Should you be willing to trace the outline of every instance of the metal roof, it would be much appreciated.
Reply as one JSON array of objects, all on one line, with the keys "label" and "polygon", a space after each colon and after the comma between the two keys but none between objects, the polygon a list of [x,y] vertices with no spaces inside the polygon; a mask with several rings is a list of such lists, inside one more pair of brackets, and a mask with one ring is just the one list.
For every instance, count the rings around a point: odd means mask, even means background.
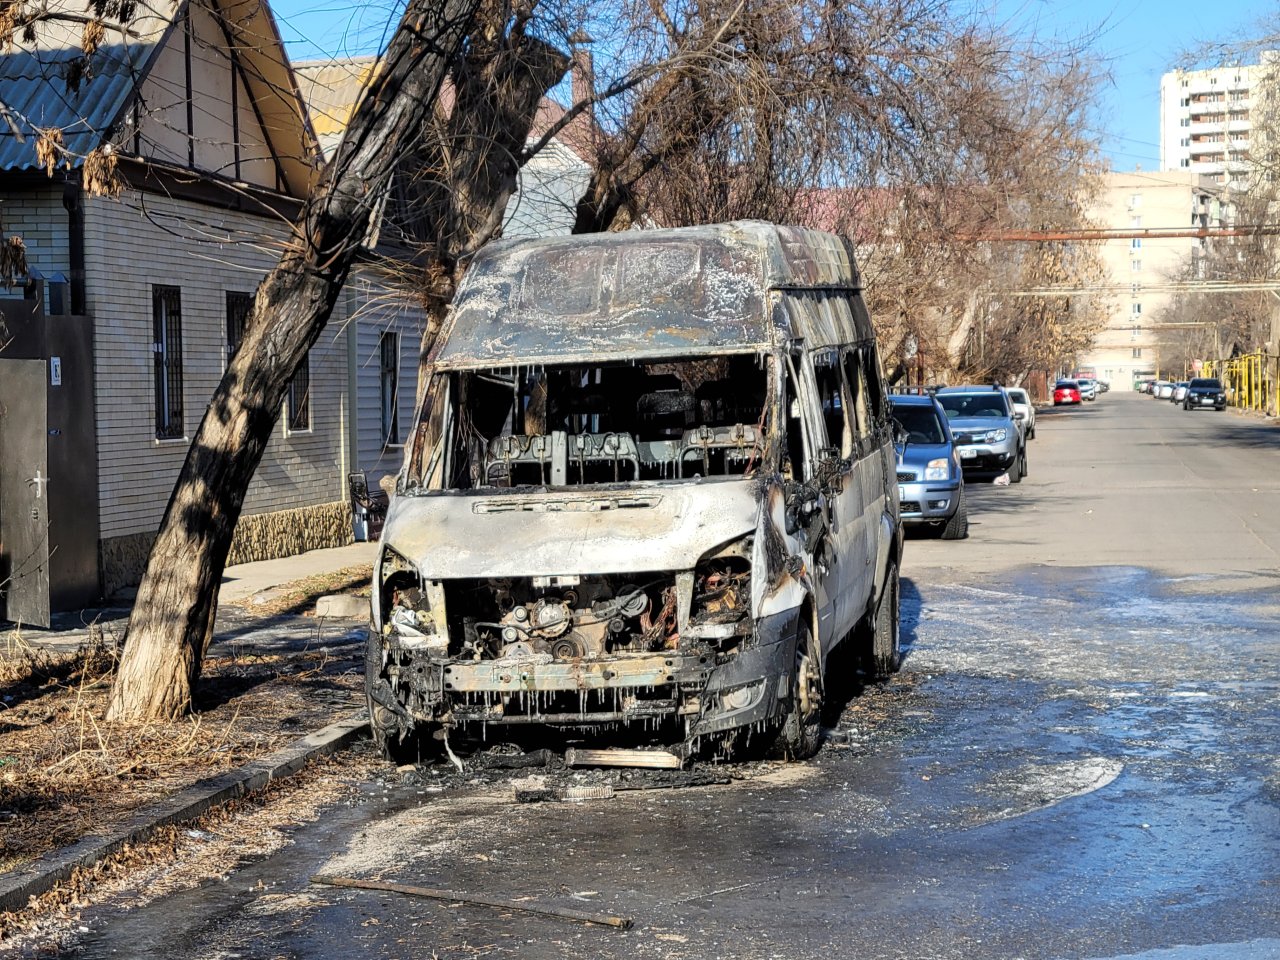
[{"label": "metal roof", "polygon": [[63,130],[65,146],[75,154],[85,154],[98,145],[110,124],[118,117],[147,68],[149,59],[173,19],[170,13],[160,14],[141,2],[127,27],[109,19],[104,22],[105,38],[92,57],[92,74],[81,81],[76,91],[67,82],[70,65],[81,58],[82,26],[85,8],[84,0],[50,0],[48,6],[52,16],[37,23],[34,43],[16,35],[13,50],[0,59],[0,100],[7,108],[26,142],[21,142],[8,123],[0,123],[0,169],[13,171],[38,168],[34,148],[37,128],[57,127]]},{"label": "metal roof", "polygon": [[380,66],[379,58],[371,55],[314,61],[303,61],[293,64],[302,98],[306,105],[324,157],[331,159],[340,143],[352,114],[363,90]]}]

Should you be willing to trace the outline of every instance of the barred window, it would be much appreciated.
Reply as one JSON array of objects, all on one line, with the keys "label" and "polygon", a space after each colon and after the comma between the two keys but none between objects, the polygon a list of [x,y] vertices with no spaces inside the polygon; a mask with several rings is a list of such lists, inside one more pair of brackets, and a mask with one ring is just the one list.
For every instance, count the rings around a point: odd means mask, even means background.
[{"label": "barred window", "polygon": [[310,378],[310,354],[308,350],[289,384],[287,396],[287,422],[289,431],[306,431],[311,429]]},{"label": "barred window", "polygon": [[226,351],[228,362],[235,353],[243,339],[245,329],[252,306],[253,295],[248,293],[229,291],[225,293],[226,307]]},{"label": "barred window", "polygon": [[180,288],[173,286],[153,285],[153,345],[155,409],[155,435],[157,439],[176,439],[184,436],[181,295]]}]

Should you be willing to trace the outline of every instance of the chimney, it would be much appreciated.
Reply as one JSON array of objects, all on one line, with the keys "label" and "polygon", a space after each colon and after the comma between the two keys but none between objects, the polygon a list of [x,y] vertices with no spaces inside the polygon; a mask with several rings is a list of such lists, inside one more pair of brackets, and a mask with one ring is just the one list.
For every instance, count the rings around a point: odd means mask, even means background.
[{"label": "chimney", "polygon": [[[571,74],[571,88],[572,106],[591,99],[594,95],[594,80],[593,59],[589,47],[594,41],[584,30],[579,29],[569,39],[572,51]],[[589,105],[583,113],[594,128],[594,107]]]}]

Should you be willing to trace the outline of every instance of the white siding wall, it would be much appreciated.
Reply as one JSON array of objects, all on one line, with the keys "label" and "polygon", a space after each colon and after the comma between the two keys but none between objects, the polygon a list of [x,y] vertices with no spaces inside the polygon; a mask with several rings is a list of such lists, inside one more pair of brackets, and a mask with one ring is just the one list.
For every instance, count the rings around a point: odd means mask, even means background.
[{"label": "white siding wall", "polygon": [[[152,284],[167,284],[181,287],[186,437],[193,435],[225,367],[225,291],[252,291],[275,260],[270,237],[281,232],[278,224],[259,217],[148,194],[126,193],[118,202],[90,197],[85,203],[86,301],[95,322],[101,523],[102,539],[156,530],[188,446],[184,441],[156,441],[152,351]],[[347,371],[342,300],[311,354],[312,431],[286,436],[282,418],[249,490],[244,513],[256,514],[333,502],[345,498],[345,416]]]},{"label": "white siding wall", "polygon": [[357,319],[356,380],[358,388],[356,433],[359,465],[367,474],[372,489],[384,475],[398,473],[403,457],[402,445],[387,446],[384,442],[381,419],[381,336],[392,331],[400,335],[399,392],[399,439],[403,445],[412,428],[417,383],[419,348],[424,322],[423,310],[406,296],[390,290],[366,275],[354,277],[348,284],[349,295],[359,306],[352,310]]},{"label": "white siding wall", "polygon": [[575,221],[577,201],[585,194],[591,175],[591,168],[566,146],[554,140],[521,168],[518,177],[518,188],[508,204],[503,229],[504,238],[536,238],[570,234]]}]

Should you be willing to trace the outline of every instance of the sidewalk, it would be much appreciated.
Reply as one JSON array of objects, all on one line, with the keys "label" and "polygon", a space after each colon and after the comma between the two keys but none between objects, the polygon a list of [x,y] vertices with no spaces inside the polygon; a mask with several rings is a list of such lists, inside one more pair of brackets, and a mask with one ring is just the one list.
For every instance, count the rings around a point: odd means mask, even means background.
[{"label": "sidewalk", "polygon": [[[332,639],[356,625],[351,620],[323,625],[307,615],[311,610],[270,611],[270,605],[300,580],[323,576],[358,566],[372,566],[377,550],[377,542],[359,542],[343,547],[315,550],[296,556],[227,566],[220,591],[215,640],[244,643],[249,636],[260,642],[275,634],[281,641],[290,635],[308,635],[313,639]],[[89,640],[98,629],[109,639],[123,636],[131,608],[128,602],[117,599],[98,607],[54,614],[51,629],[43,630],[24,625],[20,632],[24,644],[56,650],[72,650]],[[15,625],[0,621],[0,638],[9,636]]]},{"label": "sidewalk", "polygon": [[365,564],[372,566],[377,550],[377,542],[359,542],[342,547],[315,550],[295,556],[229,566],[225,569],[219,597],[221,603],[239,603],[277,587],[303,578],[331,573],[350,567]]}]

